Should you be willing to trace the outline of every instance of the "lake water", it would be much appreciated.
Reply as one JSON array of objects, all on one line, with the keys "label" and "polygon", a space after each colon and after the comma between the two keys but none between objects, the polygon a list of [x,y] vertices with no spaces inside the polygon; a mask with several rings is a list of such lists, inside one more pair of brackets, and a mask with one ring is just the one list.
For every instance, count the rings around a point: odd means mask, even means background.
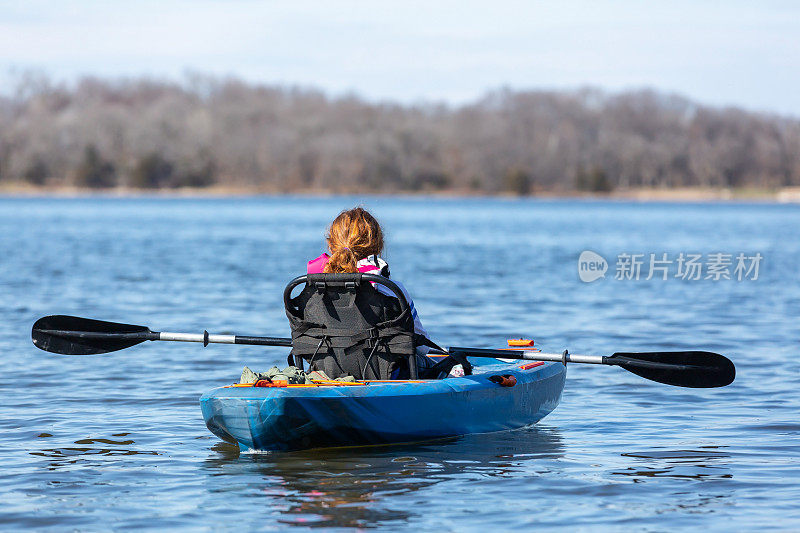
[{"label": "lake water", "polygon": [[[644,204],[597,201],[279,197],[235,199],[0,199],[0,392],[0,527],[62,530],[155,529],[226,530],[325,527],[478,531],[544,528],[636,530],[800,528],[800,206],[743,204]],[[244,455],[207,432],[197,400],[204,391],[235,381],[245,364],[258,371],[285,362],[285,349],[153,342],[103,356],[61,356],[38,351],[30,342],[30,326],[39,316],[61,313],[146,325],[155,330],[289,336],[280,296],[285,282],[304,271],[305,262],[321,253],[326,224],[342,209],[359,203],[371,208],[386,228],[392,276],[406,283],[432,339],[447,345],[503,347],[507,338],[530,337],[548,351],[607,354],[617,351],[701,349],[724,353],[738,365],[736,383],[722,389],[681,389],[647,381],[618,368],[571,364],[561,405],[534,428],[420,445]],[[676,278],[677,262],[647,281],[650,253],[675,261],[679,254],[700,253],[707,269],[708,254],[731,254],[730,280]],[[587,284],[578,277],[578,256],[588,249],[609,261],[605,277]],[[620,254],[644,254],[641,279],[615,279]],[[762,256],[757,279],[735,280],[735,256]]]}]

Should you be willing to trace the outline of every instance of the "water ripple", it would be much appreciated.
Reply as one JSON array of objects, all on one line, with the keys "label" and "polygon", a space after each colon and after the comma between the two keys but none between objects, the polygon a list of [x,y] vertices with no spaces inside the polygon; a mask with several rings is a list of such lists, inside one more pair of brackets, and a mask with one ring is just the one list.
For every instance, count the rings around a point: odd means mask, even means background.
[{"label": "water ripple", "polygon": [[[800,423],[800,358],[799,207],[751,204],[673,205],[604,202],[283,197],[203,200],[93,199],[0,199],[0,287],[4,304],[0,309],[0,383],[1,523],[4,529],[63,530],[158,529],[414,528],[424,530],[524,530],[534,528],[586,530],[760,529],[768,524],[782,530],[800,529]],[[725,353],[737,364],[737,381],[722,390],[678,389],[648,382],[617,368],[571,365],[561,406],[538,426],[520,431],[462,437],[417,445],[248,455],[210,435],[203,423],[197,400],[204,391],[235,380],[244,365],[260,369],[285,361],[283,349],[148,343],[118,353],[92,357],[62,357],[37,351],[28,340],[31,325],[40,315],[66,313],[147,325],[158,330],[288,336],[280,289],[322,250],[325,225],[344,207],[361,203],[373,209],[386,227],[392,273],[409,287],[432,338],[450,345],[501,346],[508,337],[533,337],[545,350],[608,354],[616,351],[705,349]],[[613,258],[623,252],[674,254],[683,251],[761,252],[766,258],[757,282],[614,281]],[[612,263],[605,279],[586,285],[577,279],[576,258],[586,248],[602,254]]]}]

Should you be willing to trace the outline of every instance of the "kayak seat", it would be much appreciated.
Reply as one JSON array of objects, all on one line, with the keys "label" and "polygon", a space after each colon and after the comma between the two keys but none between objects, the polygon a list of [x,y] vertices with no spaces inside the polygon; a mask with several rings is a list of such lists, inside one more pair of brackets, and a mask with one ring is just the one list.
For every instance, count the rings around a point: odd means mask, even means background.
[{"label": "kayak seat", "polygon": [[[401,378],[418,379],[415,350],[418,339],[414,332],[414,323],[408,303],[400,288],[386,277],[370,274],[355,273],[333,274],[309,274],[297,277],[288,284],[284,292],[285,309],[291,327],[292,341],[290,363],[302,369],[305,361],[312,370],[322,371],[333,379],[350,375],[359,380],[387,380],[398,369]],[[384,285],[393,293],[394,297],[379,292],[372,284]],[[293,289],[304,284],[303,290],[296,296],[292,296]]]}]

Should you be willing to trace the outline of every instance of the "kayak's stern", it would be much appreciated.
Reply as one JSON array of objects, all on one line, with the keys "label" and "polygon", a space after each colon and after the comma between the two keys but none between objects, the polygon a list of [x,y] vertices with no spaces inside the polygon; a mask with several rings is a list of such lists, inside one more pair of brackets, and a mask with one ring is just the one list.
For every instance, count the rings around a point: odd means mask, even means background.
[{"label": "kayak's stern", "polygon": [[[360,385],[261,387],[224,387],[213,390],[202,396],[200,401],[206,424],[210,431],[222,439],[239,445],[243,450],[290,450],[322,447],[368,445],[411,442],[475,433],[480,433],[520,428],[537,422],[558,406],[565,382],[566,368],[560,363],[531,363],[521,365],[495,364],[476,367],[476,375],[441,380],[377,382]],[[517,381],[514,387],[502,387],[489,381],[489,376],[512,373]]]}]

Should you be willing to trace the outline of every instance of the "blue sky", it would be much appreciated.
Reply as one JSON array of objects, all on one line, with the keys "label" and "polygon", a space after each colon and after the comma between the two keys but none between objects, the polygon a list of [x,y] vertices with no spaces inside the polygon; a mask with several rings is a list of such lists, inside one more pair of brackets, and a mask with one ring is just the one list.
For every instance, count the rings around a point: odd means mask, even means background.
[{"label": "blue sky", "polygon": [[0,0],[0,90],[9,90],[17,73],[27,69],[37,69],[59,80],[71,80],[80,75],[169,77],[180,80],[187,71],[234,75],[250,81],[317,86],[334,95],[352,91],[373,100],[466,102],[493,88],[570,88],[591,85],[610,90],[649,87],[682,94],[711,105],[735,105],[751,109],[800,116],[800,2],[602,1],[456,1],[384,3],[343,1],[331,2],[230,0],[223,2],[176,0],[43,2],[36,0],[13,2]]}]

